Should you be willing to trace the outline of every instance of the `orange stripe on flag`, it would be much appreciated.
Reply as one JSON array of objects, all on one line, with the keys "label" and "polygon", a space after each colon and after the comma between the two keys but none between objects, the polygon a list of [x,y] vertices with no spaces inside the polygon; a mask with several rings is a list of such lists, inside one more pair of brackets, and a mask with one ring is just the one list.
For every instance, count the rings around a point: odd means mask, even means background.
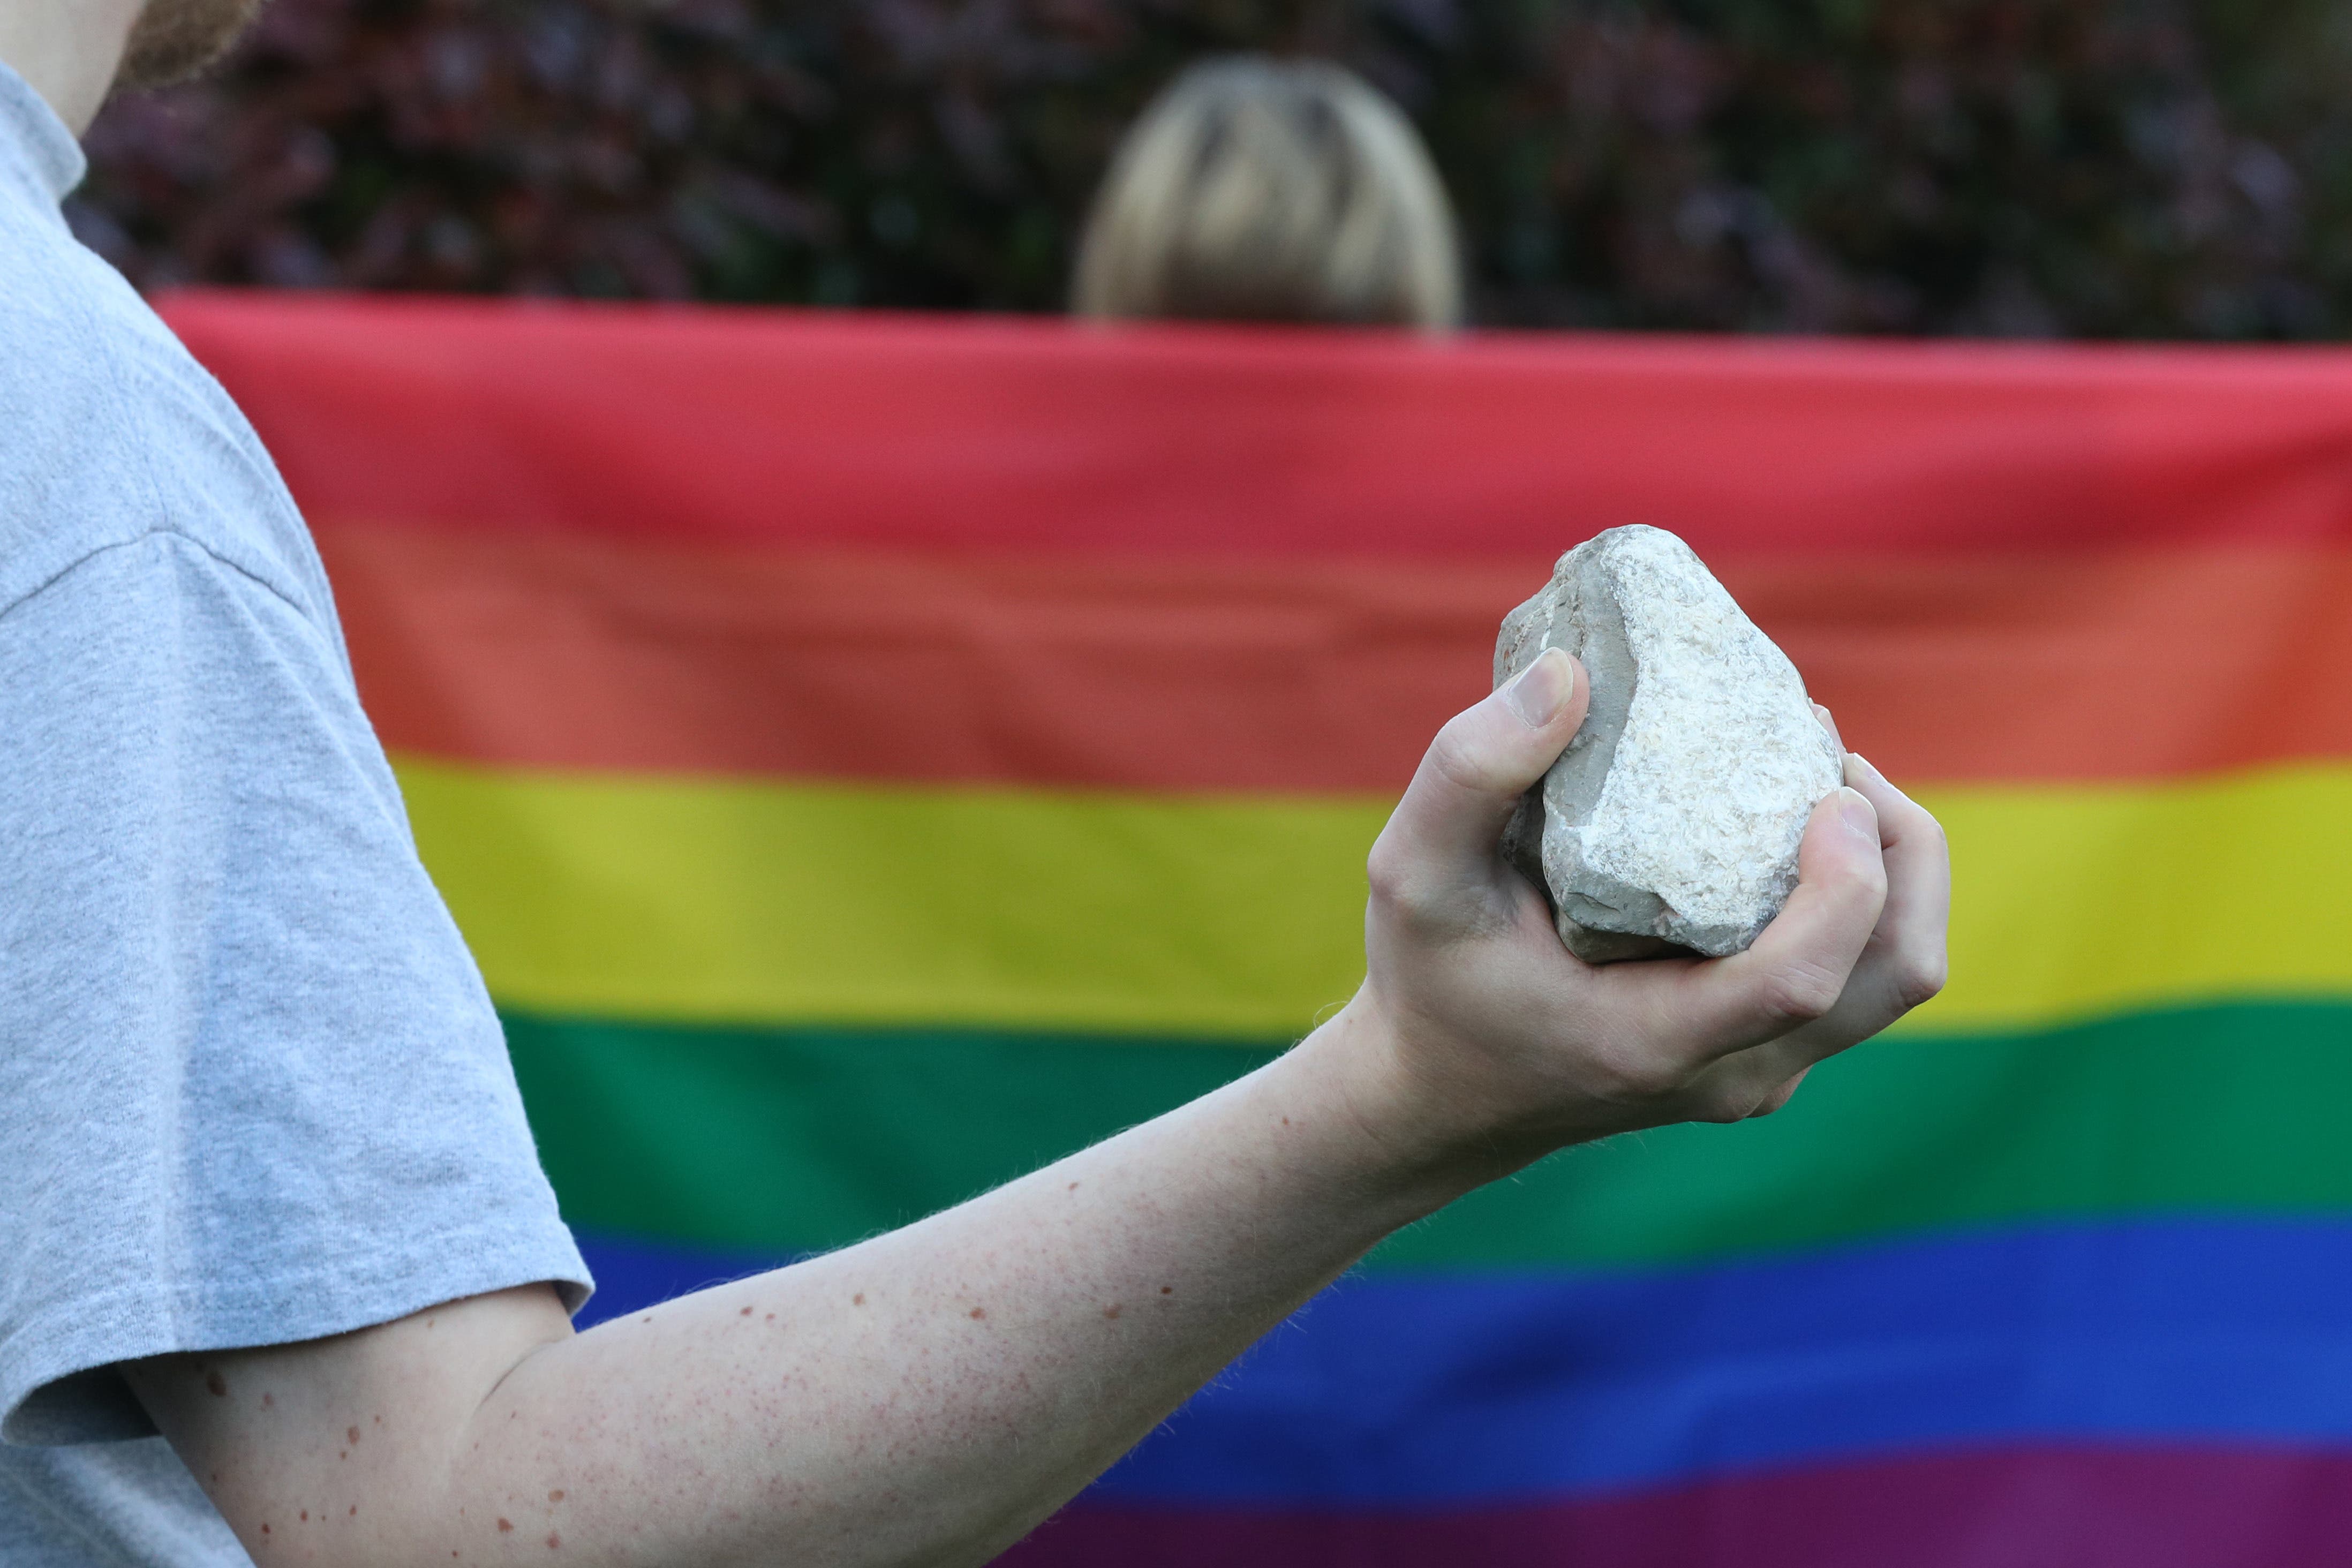
[{"label": "orange stripe on flag", "polygon": [[[1439,724],[1486,690],[1496,620],[1545,576],[1546,562],[1139,561],[1114,558],[696,548],[541,533],[376,527],[327,517],[318,530],[343,610],[366,702],[393,748],[458,760],[539,767],[1196,790],[1381,793],[1400,789]],[[2280,549],[1945,558],[1726,559],[1716,563],[1732,589],[1790,654],[1853,745],[1900,778],[1952,782],[2141,779],[2352,752],[2352,683],[2309,679],[2309,670],[2352,668],[2352,554]]]}]

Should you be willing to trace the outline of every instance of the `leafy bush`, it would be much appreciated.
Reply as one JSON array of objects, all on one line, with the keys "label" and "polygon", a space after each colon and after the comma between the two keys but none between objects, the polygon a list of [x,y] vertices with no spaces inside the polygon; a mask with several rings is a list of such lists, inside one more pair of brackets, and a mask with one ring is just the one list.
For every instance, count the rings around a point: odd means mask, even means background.
[{"label": "leafy bush", "polygon": [[1056,309],[1087,199],[1122,126],[1168,74],[1199,53],[1247,47],[1340,58],[1390,90],[1420,121],[1457,198],[1484,321],[1674,328],[2210,337],[2330,336],[2352,325],[2352,8],[2321,0],[278,0],[237,58],[209,81],[112,105],[91,135],[94,176],[73,207],[79,231],[145,286],[182,280],[1013,310]]}]

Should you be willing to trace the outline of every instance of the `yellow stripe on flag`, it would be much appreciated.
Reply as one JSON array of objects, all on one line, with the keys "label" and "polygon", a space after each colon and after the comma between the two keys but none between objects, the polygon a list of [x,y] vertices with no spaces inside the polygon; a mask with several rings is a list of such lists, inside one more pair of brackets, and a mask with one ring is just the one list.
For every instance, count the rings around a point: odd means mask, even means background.
[{"label": "yellow stripe on flag", "polygon": [[1921,1016],[1920,1026],[1948,1031],[2039,1026],[2113,1011],[2215,998],[2290,998],[2352,994],[2352,768],[2303,765],[2155,786],[1925,790],[1919,796],[1948,827],[1954,858],[1952,980],[1946,995]]},{"label": "yellow stripe on flag", "polygon": [[[1387,804],[1360,798],[1177,796],[485,770],[404,758],[399,769],[422,851],[500,1000],[540,1011],[646,1019],[1054,1027],[1264,1041],[1299,1033],[1360,978],[1363,859]],[[2102,1012],[2211,998],[2352,994],[2352,769],[2314,766],[2161,785],[1923,790],[1953,837],[1956,884],[1951,987],[1913,1026],[1954,1031],[2041,1026]]]},{"label": "yellow stripe on flag", "polygon": [[480,771],[405,761],[399,770],[422,851],[499,1000],[541,1010],[656,1019],[1055,1026],[1263,1040],[1305,1030],[1320,1008],[1346,1000],[1361,976],[1365,852],[1385,816],[1385,803],[1169,798],[1020,790],[758,783]]}]

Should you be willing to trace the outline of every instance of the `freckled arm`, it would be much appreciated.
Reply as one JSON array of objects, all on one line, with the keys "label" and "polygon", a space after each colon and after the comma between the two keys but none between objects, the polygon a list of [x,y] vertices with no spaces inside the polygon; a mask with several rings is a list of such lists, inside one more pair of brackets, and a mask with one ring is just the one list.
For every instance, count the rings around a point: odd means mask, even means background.
[{"label": "freckled arm", "polygon": [[1402,1179],[1350,1114],[1326,1058],[1366,1044],[1353,1009],[1289,1056],[1222,1091],[954,1209],[835,1254],[697,1294],[576,1335],[546,1286],[478,1298],[336,1339],[252,1351],[168,1358],[131,1368],[133,1384],[258,1563],[466,1563],[908,1564],[982,1563],[1016,1540],[1379,1237],[1451,1195],[1443,1182]]}]

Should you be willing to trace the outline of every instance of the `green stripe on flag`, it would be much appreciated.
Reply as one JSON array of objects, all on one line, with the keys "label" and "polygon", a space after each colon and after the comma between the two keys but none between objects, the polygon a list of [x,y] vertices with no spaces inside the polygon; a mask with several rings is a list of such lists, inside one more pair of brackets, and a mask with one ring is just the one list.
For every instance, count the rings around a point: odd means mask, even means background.
[{"label": "green stripe on flag", "polygon": [[[1780,1116],[1728,1127],[1676,1127],[1568,1152],[1399,1236],[1374,1257],[1375,1268],[1507,1268],[1667,1262],[2039,1217],[2352,1209],[2352,1162],[2340,1121],[2352,1095],[2352,1004],[2235,1005],[2130,1016],[2014,1037],[1887,1038],[1822,1066]],[[572,1222],[603,1231],[779,1257],[837,1246],[922,1215],[1190,1099],[1276,1054],[1230,1045],[977,1031],[703,1028],[558,1019],[509,1011],[509,1039],[545,1161]]]}]

